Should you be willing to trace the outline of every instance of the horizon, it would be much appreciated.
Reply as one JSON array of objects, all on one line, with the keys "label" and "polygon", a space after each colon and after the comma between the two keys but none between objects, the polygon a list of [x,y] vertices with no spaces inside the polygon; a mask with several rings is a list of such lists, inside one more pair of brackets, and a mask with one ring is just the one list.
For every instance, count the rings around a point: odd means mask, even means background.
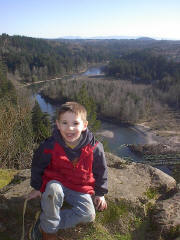
[{"label": "horizon", "polygon": [[109,39],[109,38],[113,37],[130,39],[143,37],[152,38],[156,40],[180,40],[180,32],[178,32],[180,20],[180,1],[176,0],[153,0],[149,2],[144,2],[144,0],[128,0],[124,2],[120,0],[91,0],[91,2],[88,0],[54,0],[50,2],[47,0],[32,0],[26,3],[22,0],[16,0],[12,2],[11,0],[0,0],[1,8],[0,22],[3,23],[0,27],[0,34],[17,35],[38,38],[44,38],[53,39],[69,37],[72,38],[80,38],[84,39],[93,38],[100,39],[105,37]]},{"label": "horizon", "polygon": [[180,41],[180,39],[176,39],[154,38],[150,36],[110,36],[112,35],[106,36],[72,36],[64,36],[52,38],[42,37],[29,36],[16,34],[11,35],[6,33],[2,33],[0,35],[1,37],[4,34],[5,34],[11,37],[15,36],[26,37],[39,39],[54,40],[64,39],[67,40],[137,40],[141,39],[141,38],[146,40],[146,39],[158,41]]},{"label": "horizon", "polygon": [[179,41],[180,39],[171,39],[165,38],[167,39],[163,38],[156,38],[149,36],[140,36],[142,35],[134,36],[117,36],[109,35],[107,36],[88,36],[90,37],[86,36],[64,36],[56,38],[51,38],[54,39],[90,39],[109,40],[114,39],[121,40],[125,39],[123,40],[132,40],[130,39],[136,40],[141,38],[145,38],[155,40],[166,40]]}]

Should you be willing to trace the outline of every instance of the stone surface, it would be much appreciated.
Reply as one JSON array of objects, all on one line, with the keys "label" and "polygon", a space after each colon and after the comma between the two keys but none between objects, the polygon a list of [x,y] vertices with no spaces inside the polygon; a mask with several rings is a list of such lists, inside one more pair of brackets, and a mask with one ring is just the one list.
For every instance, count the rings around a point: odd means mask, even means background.
[{"label": "stone surface", "polygon": [[[114,200],[121,199],[125,199],[142,206],[143,204],[142,198],[146,204],[148,200],[146,194],[147,190],[151,188],[155,188],[159,190],[158,200],[155,203],[156,210],[153,219],[154,223],[159,227],[162,232],[167,230],[171,227],[177,227],[180,223],[180,191],[176,185],[176,181],[171,177],[159,170],[150,166],[142,164],[129,163],[112,154],[107,153],[106,155],[108,164],[109,192],[106,199]],[[21,221],[24,198],[31,190],[30,183],[30,170],[28,169],[19,172],[15,177],[12,183],[0,190],[0,231],[2,231],[4,227],[4,219],[2,216],[10,215],[16,217],[17,211],[20,216],[20,221]],[[37,210],[40,209],[40,199],[36,199],[28,202],[27,209],[27,214],[31,223]],[[8,217],[5,221],[8,222]]]},{"label": "stone surface", "polygon": [[153,216],[153,220],[160,225],[164,232],[168,232],[170,229],[174,229],[178,227],[180,232],[180,191],[178,191],[178,192],[171,197],[171,198],[160,201],[157,201],[156,205],[156,209]]},{"label": "stone surface", "polygon": [[[175,179],[156,168],[143,164],[131,163],[133,164],[126,164],[126,162],[117,157],[113,158],[113,154],[106,155],[107,159],[108,165],[118,167],[118,169],[113,167],[109,167],[109,174],[108,179],[109,191],[108,198],[115,199],[124,198],[131,201],[136,202],[140,199],[145,197],[145,194],[149,188],[155,188],[160,190],[161,194],[165,194],[176,189],[176,183]],[[112,158],[114,162],[111,162]],[[118,163],[119,160],[119,165]]]},{"label": "stone surface", "polygon": [[[124,198],[133,202],[140,203],[139,200],[146,199],[145,194],[149,188],[159,189],[159,195],[157,201],[153,201],[154,206],[155,210],[152,217],[153,224],[157,226],[158,231],[165,235],[172,229],[176,229],[176,230],[180,236],[180,190],[179,183],[177,186],[175,179],[160,170],[145,164],[135,164],[137,163],[128,164],[116,156],[114,158],[112,154],[107,154],[107,161],[109,166],[111,166],[109,169],[109,192],[108,197],[112,199],[117,199]],[[117,165],[118,169],[112,167]]]}]

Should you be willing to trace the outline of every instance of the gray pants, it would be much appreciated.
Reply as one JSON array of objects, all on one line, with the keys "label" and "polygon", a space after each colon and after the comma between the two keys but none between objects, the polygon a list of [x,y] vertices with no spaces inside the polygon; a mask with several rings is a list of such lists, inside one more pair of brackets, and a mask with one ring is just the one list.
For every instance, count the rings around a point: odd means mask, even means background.
[{"label": "gray pants", "polygon": [[[42,212],[40,216],[40,223],[41,227],[45,232],[50,233],[55,233],[60,229],[64,229],[73,227],[80,223],[86,223],[94,221],[95,217],[95,211],[91,195],[78,192],[69,189],[65,187],[59,182],[55,180],[51,180],[47,185],[44,193],[42,194],[41,203]],[[72,206],[72,208],[65,209],[61,209],[63,204],[64,200]]]}]

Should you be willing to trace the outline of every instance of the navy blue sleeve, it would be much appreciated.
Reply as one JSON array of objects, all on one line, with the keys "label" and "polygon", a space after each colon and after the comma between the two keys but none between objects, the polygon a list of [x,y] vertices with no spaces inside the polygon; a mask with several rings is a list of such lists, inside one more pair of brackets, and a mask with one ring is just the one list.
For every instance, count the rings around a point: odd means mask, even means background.
[{"label": "navy blue sleeve", "polygon": [[52,147],[52,141],[49,139],[48,139],[41,143],[39,147],[34,153],[31,166],[31,177],[30,184],[34,189],[39,190],[40,190],[42,183],[42,176],[44,172],[44,169],[47,167],[51,160],[51,153],[46,153],[45,150],[47,149],[51,149]]},{"label": "navy blue sleeve", "polygon": [[93,174],[95,179],[95,195],[98,196],[103,196],[108,193],[107,178],[107,165],[104,150],[102,143],[98,142],[98,143],[94,150],[93,170]]}]

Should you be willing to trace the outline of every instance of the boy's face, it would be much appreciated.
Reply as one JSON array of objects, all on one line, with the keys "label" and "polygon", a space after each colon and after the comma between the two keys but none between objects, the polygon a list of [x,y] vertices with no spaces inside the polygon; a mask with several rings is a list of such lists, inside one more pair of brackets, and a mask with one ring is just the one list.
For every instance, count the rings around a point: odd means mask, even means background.
[{"label": "boy's face", "polygon": [[60,115],[60,119],[56,121],[57,128],[58,128],[65,142],[68,144],[76,145],[77,144],[79,139],[82,132],[86,130],[88,123],[87,121],[83,121],[80,115],[77,115],[71,112],[68,112],[68,111]]}]

